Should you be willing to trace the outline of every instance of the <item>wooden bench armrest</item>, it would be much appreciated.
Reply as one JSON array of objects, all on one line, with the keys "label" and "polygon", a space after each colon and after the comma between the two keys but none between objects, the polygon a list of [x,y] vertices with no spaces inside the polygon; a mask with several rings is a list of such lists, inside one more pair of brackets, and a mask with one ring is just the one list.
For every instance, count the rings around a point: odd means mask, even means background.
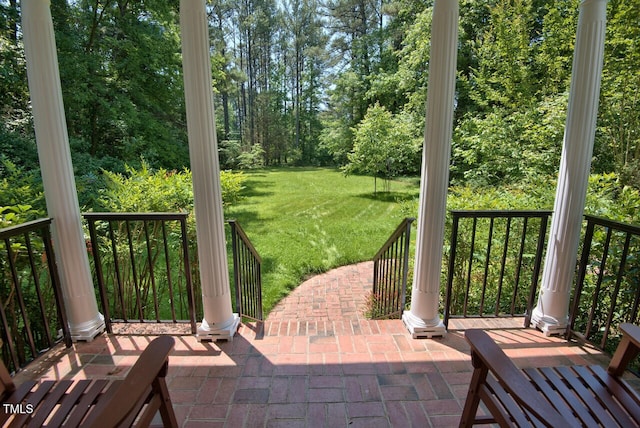
[{"label": "wooden bench armrest", "polygon": [[640,327],[636,325],[627,323],[623,323],[619,327],[623,334],[623,337],[618,345],[610,363],[608,367],[608,372],[612,375],[617,377],[622,376],[628,365],[638,354],[640,351]]},{"label": "wooden bench armrest", "polygon": [[115,391],[109,391],[109,396],[98,402],[82,426],[95,427],[102,427],[106,426],[117,427],[133,412],[137,411],[136,407],[150,391],[152,385],[158,377],[165,377],[168,365],[168,357],[175,343],[174,339],[169,336],[160,336],[152,341],[143,352],[122,382],[118,384]]},{"label": "wooden bench armrest", "polygon": [[489,336],[482,330],[474,329],[465,331],[465,337],[471,346],[472,362],[475,368],[487,368],[518,404],[529,411],[540,420],[553,427],[567,427],[571,425],[540,393],[530,382],[527,378],[515,365],[512,361]]}]

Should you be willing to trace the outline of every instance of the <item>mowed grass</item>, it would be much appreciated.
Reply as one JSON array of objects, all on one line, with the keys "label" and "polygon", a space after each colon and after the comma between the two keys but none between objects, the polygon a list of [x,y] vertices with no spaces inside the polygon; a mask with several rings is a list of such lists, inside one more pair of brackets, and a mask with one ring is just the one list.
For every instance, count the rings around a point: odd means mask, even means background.
[{"label": "mowed grass", "polygon": [[[225,209],[227,219],[237,219],[263,259],[263,305],[266,315],[277,302],[310,275],[322,272],[340,266],[372,259],[375,254],[406,215],[408,202],[418,197],[419,187],[417,180],[394,181],[389,192],[374,193],[374,181],[373,177],[345,176],[338,170],[318,168],[283,168],[244,172],[247,178],[241,200]],[[382,188],[382,181],[378,179],[378,189]]]}]

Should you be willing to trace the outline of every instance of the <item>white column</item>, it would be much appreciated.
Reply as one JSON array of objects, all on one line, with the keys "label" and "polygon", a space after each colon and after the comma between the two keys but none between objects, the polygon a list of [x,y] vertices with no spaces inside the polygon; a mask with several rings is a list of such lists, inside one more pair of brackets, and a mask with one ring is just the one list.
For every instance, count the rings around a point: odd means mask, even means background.
[{"label": "white column", "polygon": [[91,340],[105,328],[104,318],[98,311],[81,219],[70,152],[60,81],[54,33],[49,0],[23,0],[21,4],[24,44],[29,87],[34,119],[35,131],[48,215],[53,218],[52,234],[71,335],[73,340]]},{"label": "white column", "polygon": [[425,133],[423,153],[414,279],[412,291],[411,309],[403,314],[403,321],[414,338],[445,335],[446,330],[439,313],[441,271],[450,157],[453,121],[458,35],[458,0],[435,0],[433,11]]},{"label": "white column", "polygon": [[581,3],[574,52],[571,86],[561,162],[555,200],[554,210],[540,293],[537,304],[532,315],[532,324],[547,334],[564,334],[568,325],[568,312],[571,287],[575,269],[592,155],[596,124],[604,50],[606,18],[606,0],[585,0]]},{"label": "white column", "polygon": [[210,60],[208,26],[204,0],[180,0],[180,14],[185,92],[190,157],[193,182],[199,264],[204,312],[204,318],[198,330],[198,339],[231,339],[237,330],[240,317],[232,312],[229,274],[226,250],[220,181],[220,171],[217,146]]}]

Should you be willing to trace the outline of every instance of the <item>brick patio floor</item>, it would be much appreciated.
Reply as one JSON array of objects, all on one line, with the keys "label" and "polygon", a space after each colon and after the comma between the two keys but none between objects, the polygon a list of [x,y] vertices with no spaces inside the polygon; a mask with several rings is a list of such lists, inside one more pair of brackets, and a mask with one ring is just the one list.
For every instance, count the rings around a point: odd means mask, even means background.
[{"label": "brick patio floor", "polygon": [[[168,383],[176,414],[183,427],[412,427],[440,427],[457,426],[471,374],[469,351],[461,329],[470,325],[453,321],[445,338],[413,340],[400,320],[371,321],[362,316],[367,292],[371,289],[372,263],[363,264],[343,267],[307,280],[275,307],[263,324],[243,324],[233,341],[199,343],[192,335],[176,335],[176,348],[171,356]],[[59,348],[16,376],[17,383],[23,377],[63,378],[122,377],[154,336],[147,335],[104,335],[88,343],[77,343],[69,350]],[[474,320],[474,325],[486,328],[520,367],[598,363],[606,364],[608,360],[592,348],[569,343],[559,338],[547,337],[535,330],[521,328],[521,321]]]}]

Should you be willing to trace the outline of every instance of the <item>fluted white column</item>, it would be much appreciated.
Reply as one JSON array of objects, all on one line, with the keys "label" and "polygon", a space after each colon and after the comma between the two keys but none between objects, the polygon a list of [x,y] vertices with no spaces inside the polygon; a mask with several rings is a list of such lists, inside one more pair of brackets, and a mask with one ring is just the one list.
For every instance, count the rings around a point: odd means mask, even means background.
[{"label": "fluted white column", "polygon": [[62,96],[53,26],[49,0],[22,0],[21,5],[23,34],[29,87],[34,119],[35,131],[48,215],[53,218],[52,234],[71,336],[73,340],[91,340],[105,328],[104,319],[98,310],[82,225],[72,164]]},{"label": "fluted white column", "polygon": [[414,338],[422,337],[443,336],[446,330],[439,313],[441,271],[450,157],[453,121],[458,35],[458,0],[435,0],[433,11],[425,133],[422,164],[417,241],[411,308],[403,314],[403,320]]},{"label": "fluted white column", "polygon": [[239,316],[232,311],[229,274],[226,250],[220,179],[220,169],[218,156],[213,98],[209,39],[205,0],[180,0],[180,15],[187,121],[190,157],[193,184],[199,263],[204,313],[204,318],[198,330],[198,338],[203,339],[231,339],[239,326]]},{"label": "fluted white column", "polygon": [[585,0],[581,3],[578,23],[564,141],[553,215],[539,298],[532,315],[532,324],[548,334],[563,334],[568,326],[568,316],[570,293],[575,269],[595,134],[604,50],[606,19],[606,0]]}]

